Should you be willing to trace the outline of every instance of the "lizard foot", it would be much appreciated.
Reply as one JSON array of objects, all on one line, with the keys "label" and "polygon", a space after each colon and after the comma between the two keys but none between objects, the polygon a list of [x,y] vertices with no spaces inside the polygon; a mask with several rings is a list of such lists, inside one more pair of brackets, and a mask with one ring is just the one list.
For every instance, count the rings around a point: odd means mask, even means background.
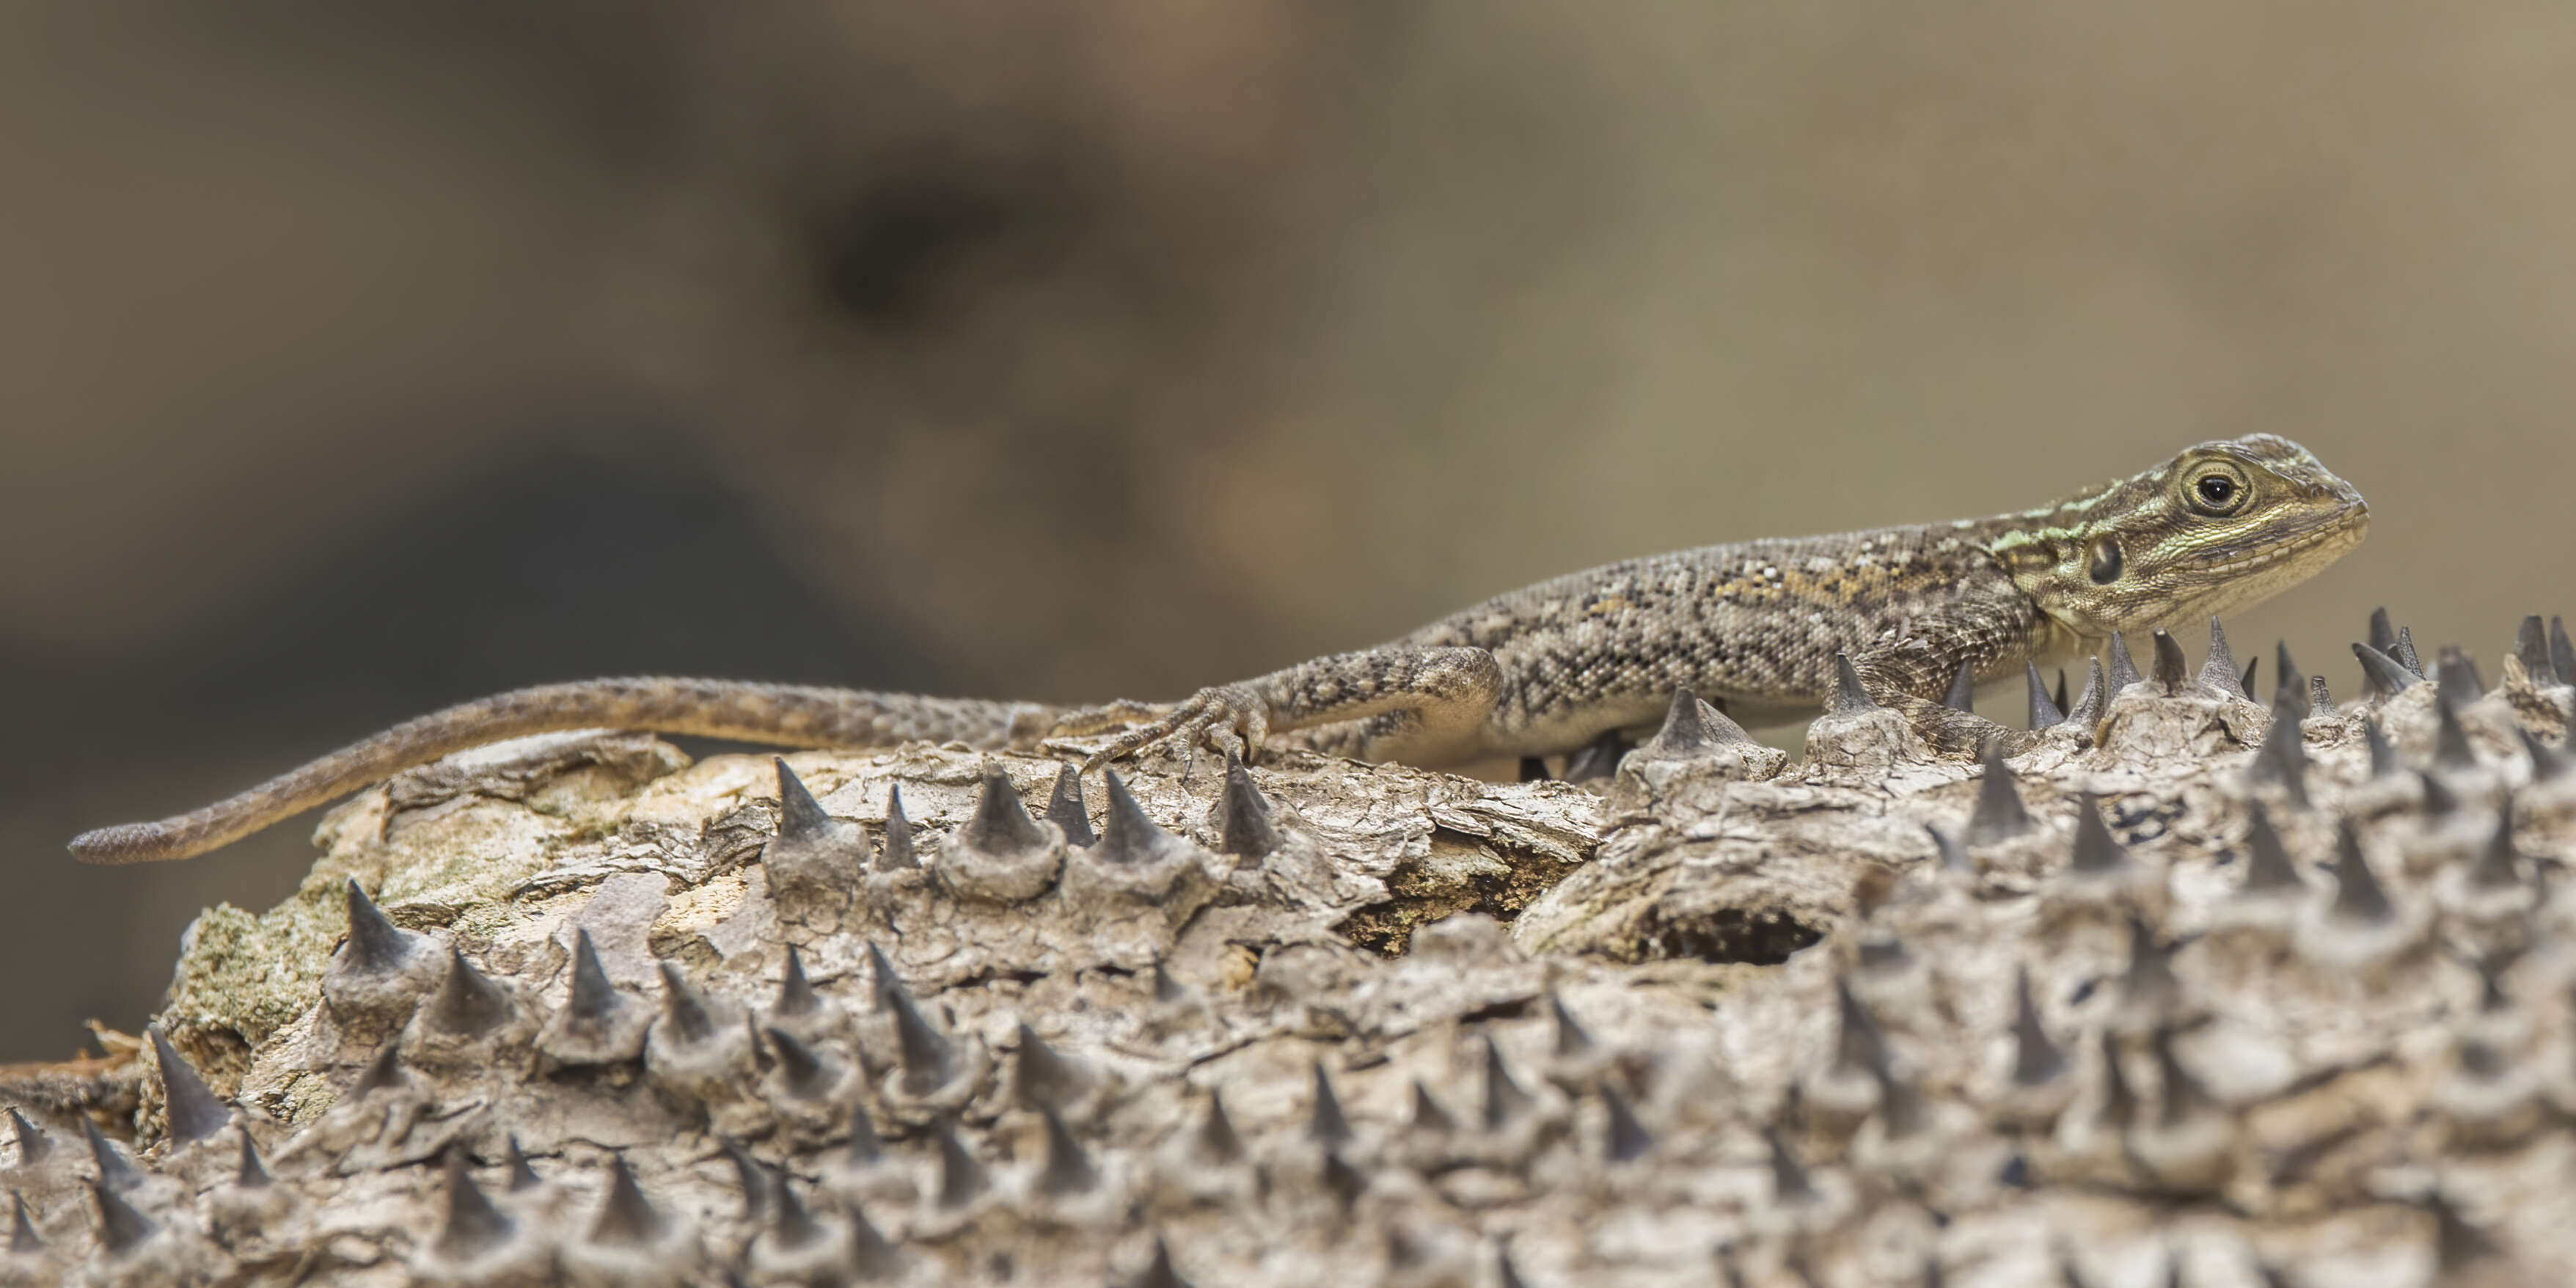
[{"label": "lizard foot", "polygon": [[[1186,752],[1203,744],[1223,755],[1252,760],[1268,737],[1269,706],[1246,684],[1211,686],[1124,733],[1087,757],[1084,768],[1089,770],[1164,742],[1178,741]],[[1154,709],[1124,702],[1072,713],[1059,721],[1053,736],[1094,732],[1128,722]]]},{"label": "lizard foot", "polygon": [[1918,735],[1933,749],[1944,754],[1983,758],[1989,751],[2009,757],[2028,751],[2038,742],[2033,732],[2015,728],[1966,712],[1947,707],[1935,706],[1910,712]]}]

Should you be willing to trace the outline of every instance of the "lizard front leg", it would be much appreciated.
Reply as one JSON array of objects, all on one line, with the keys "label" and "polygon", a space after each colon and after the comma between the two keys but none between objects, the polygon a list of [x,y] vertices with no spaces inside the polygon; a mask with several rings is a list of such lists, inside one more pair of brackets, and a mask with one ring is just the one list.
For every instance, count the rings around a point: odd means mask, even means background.
[{"label": "lizard front leg", "polygon": [[2008,586],[1997,593],[1971,592],[1937,614],[1909,622],[1902,634],[1851,655],[1852,666],[1870,697],[1901,712],[1929,746],[1942,753],[1974,756],[1998,741],[2007,755],[2027,748],[2030,734],[1943,704],[1940,699],[1964,666],[1983,679],[2019,664],[2029,657],[2036,609]]},{"label": "lizard front leg", "polygon": [[[1092,767],[1170,739],[1204,743],[1224,753],[1254,757],[1270,734],[1358,720],[1373,720],[1364,753],[1368,758],[1434,762],[1474,755],[1488,714],[1505,686],[1504,672],[1491,653],[1482,648],[1387,646],[1312,660],[1246,681],[1205,688],[1147,723],[1131,729],[1088,758]],[[1081,736],[1129,722],[1136,704],[1116,703],[1069,714],[1056,724],[1052,737]]]}]

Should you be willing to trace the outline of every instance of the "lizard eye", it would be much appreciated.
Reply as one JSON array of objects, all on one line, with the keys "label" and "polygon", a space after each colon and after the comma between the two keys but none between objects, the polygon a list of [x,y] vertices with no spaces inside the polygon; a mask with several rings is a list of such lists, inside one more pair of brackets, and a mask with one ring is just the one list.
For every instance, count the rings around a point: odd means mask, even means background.
[{"label": "lizard eye", "polygon": [[2205,515],[2223,517],[2240,510],[2251,492],[2243,479],[2231,472],[2219,469],[2211,469],[2195,477],[2190,483],[2187,496],[2191,508]]},{"label": "lizard eye", "polygon": [[2119,578],[2124,569],[2124,554],[2115,538],[2103,537],[2096,540],[2090,551],[2089,577],[2096,585],[2107,585]]}]

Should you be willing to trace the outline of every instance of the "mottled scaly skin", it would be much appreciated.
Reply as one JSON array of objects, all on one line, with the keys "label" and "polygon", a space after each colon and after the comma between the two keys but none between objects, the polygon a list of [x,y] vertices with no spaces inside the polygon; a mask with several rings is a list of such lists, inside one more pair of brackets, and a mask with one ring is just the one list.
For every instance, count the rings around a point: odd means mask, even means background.
[{"label": "mottled scaly skin", "polygon": [[1032,746],[1064,711],[1036,704],[679,677],[622,677],[530,687],[467,702],[400,724],[225,800],[157,822],[118,825],[86,833],[71,843],[74,854],[88,862],[112,864],[170,860],[201,854],[406,768],[493,741],[536,733],[587,728],[631,729],[806,747],[888,746],[906,742],[958,742],[989,748]]},{"label": "mottled scaly skin", "polygon": [[808,746],[879,746],[921,740],[1033,749],[1048,739],[1121,730],[1094,762],[1177,737],[1254,755],[1271,737],[1359,756],[1432,765],[1575,750],[1605,731],[1651,723],[1681,685],[1752,715],[1814,707],[1834,686],[1836,655],[1848,655],[1872,696],[1904,711],[1936,748],[1968,752],[2005,731],[1936,701],[1964,665],[1982,681],[2091,648],[2112,633],[2210,616],[2299,582],[2363,539],[2369,511],[2357,492],[2294,442],[2257,435],[2200,445],[2141,475],[2086,489],[2050,507],[1984,519],[1715,546],[1606,565],[1501,595],[1377,648],[1316,659],[1243,682],[1212,687],[1169,707],[1124,703],[1078,712],[1025,704],[706,680],[640,678],[549,685],[483,699],[411,721],[227,800],[170,820],[100,829],[71,843],[81,859],[109,863],[188,858],[414,764],[488,741],[549,730],[607,726]]}]

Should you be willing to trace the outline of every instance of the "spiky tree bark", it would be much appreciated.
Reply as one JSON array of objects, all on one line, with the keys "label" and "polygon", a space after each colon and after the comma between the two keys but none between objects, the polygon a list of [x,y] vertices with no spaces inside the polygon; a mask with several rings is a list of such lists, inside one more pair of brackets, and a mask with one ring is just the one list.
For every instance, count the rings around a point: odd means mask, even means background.
[{"label": "spiky tree bark", "polygon": [[1296,754],[1251,771],[1159,761],[1087,783],[1050,761],[940,750],[697,762],[643,736],[536,738],[404,776],[331,814],[305,887],[267,914],[211,909],[191,932],[166,1008],[134,1056],[1,1089],[0,1183],[15,1195],[0,1282],[138,1284],[1530,1283],[2092,1283],[2193,1282],[2575,1283],[2576,900],[2558,879],[2576,854],[2567,646],[2533,622],[2490,690],[2464,653],[2425,669],[2397,635],[2360,647],[2368,687],[2342,705],[2281,657],[2267,710],[2220,644],[2196,675],[2166,638],[2142,678],[2123,649],[2077,700],[2030,695],[2042,745],[2013,761],[1945,762],[1855,691],[1788,762],[1691,696],[1605,780],[1500,784]]}]

